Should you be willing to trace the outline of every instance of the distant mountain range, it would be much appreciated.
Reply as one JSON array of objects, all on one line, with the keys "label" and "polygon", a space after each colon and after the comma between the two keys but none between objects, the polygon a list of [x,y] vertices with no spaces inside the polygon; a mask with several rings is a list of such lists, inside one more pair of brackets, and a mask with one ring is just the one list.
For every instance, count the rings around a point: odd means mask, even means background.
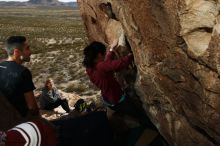
[{"label": "distant mountain range", "polygon": [[0,2],[0,6],[69,6],[75,8],[79,7],[78,6],[77,2],[61,2],[57,0],[30,0],[27,2],[15,2],[11,1],[11,2],[2,1]]}]

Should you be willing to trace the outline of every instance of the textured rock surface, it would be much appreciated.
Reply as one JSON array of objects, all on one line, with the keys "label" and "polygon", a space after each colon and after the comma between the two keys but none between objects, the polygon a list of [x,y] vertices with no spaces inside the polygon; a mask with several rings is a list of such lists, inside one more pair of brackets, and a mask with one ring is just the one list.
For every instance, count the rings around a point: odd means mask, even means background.
[{"label": "textured rock surface", "polygon": [[[123,36],[116,33],[120,32],[120,34],[125,33],[125,37],[127,42],[123,48],[127,49],[130,45],[135,57],[135,62],[137,69],[137,76],[135,84],[136,91],[141,99],[145,108],[147,113],[160,132],[171,145],[186,146],[192,146],[196,145],[205,146],[220,145],[220,81],[219,77],[220,73],[220,35],[220,18],[219,13],[220,7],[220,1],[214,0],[118,0],[77,0],[80,5],[80,9],[90,41],[96,40],[107,44],[111,42],[115,37],[124,40]],[[107,15],[100,9],[100,3],[111,3],[113,12],[117,18],[113,19],[105,16]],[[119,25],[114,25],[112,21],[118,21]],[[121,25],[122,28],[117,27]]]}]

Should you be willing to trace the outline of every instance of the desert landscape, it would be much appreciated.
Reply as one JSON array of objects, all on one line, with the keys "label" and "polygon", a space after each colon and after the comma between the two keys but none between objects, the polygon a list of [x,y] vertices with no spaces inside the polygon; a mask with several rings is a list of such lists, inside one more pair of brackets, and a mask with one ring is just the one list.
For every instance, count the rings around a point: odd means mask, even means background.
[{"label": "desert landscape", "polygon": [[[70,7],[33,7],[0,7],[0,48],[4,47],[3,45],[8,36],[15,35],[23,35],[27,37],[32,51],[31,62],[25,64],[31,71],[33,76],[33,80],[36,87],[35,94],[39,94],[47,78],[53,78],[54,82],[58,89],[60,89],[69,100],[69,103],[72,108],[77,99],[81,98],[90,100],[91,99],[96,100],[99,95],[98,91],[89,81],[85,73],[85,70],[82,65],[82,52],[87,42],[87,38],[85,32],[83,23],[78,9]],[[55,118],[64,112],[60,106],[56,110],[56,116],[52,113],[43,115],[50,119]],[[3,60],[6,56],[5,52],[1,48],[0,57]]]},{"label": "desert landscape", "polygon": [[[141,105],[144,109],[146,114],[169,145],[188,146],[213,146],[220,145],[220,55],[219,51],[220,33],[220,1],[206,0],[178,0],[174,1],[132,0],[114,0],[110,1],[102,0],[78,0],[77,7],[72,7],[68,4],[59,3],[57,0],[31,0],[23,3],[18,2],[14,3],[0,2],[0,48],[2,48],[7,37],[11,35],[25,35],[28,39],[33,50],[32,61],[25,65],[32,71],[34,82],[37,88],[35,91],[36,96],[40,94],[40,91],[44,84],[46,78],[51,77],[57,86],[69,100],[70,105],[72,109],[77,99],[81,98],[99,101],[100,93],[89,81],[82,66],[82,52],[88,41],[89,40],[99,41],[105,44],[111,44],[112,40],[118,39],[123,41],[122,48],[117,50],[118,58],[121,57],[124,51],[132,52],[134,56],[134,67],[130,70],[126,69],[115,76],[123,86],[125,91]],[[54,112],[48,113],[43,110],[42,115],[48,119],[54,119],[66,114],[58,107]],[[119,125],[117,121],[114,129],[122,129],[126,124]],[[0,60],[6,57],[4,51],[0,49]],[[134,72],[132,78],[124,76],[130,72]],[[119,140],[126,134],[119,134]],[[125,121],[128,120],[122,116],[119,117]]]}]

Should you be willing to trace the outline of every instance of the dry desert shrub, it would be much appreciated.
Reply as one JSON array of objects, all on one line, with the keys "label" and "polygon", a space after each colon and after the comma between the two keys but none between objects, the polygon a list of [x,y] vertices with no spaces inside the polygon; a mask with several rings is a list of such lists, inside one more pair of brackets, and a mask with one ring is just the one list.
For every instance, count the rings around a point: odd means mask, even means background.
[{"label": "dry desert shrub", "polygon": [[[2,47],[3,43],[9,35],[22,35],[26,36],[28,40],[31,47],[32,53],[32,58],[30,63],[25,64],[32,72],[33,77],[36,88],[41,88],[43,84],[48,77],[52,77],[58,88],[63,90],[67,92],[75,92],[81,95],[85,95],[92,96],[96,94],[97,90],[90,82],[88,78],[85,73],[85,70],[82,66],[82,53],[83,49],[87,43],[87,38],[85,34],[84,26],[79,13],[79,10],[75,10],[71,8],[51,8],[34,7],[24,8],[16,7],[10,8],[0,8],[0,35],[0,47]],[[4,57],[4,53],[0,52],[0,59]],[[78,83],[74,83],[75,80]]]}]

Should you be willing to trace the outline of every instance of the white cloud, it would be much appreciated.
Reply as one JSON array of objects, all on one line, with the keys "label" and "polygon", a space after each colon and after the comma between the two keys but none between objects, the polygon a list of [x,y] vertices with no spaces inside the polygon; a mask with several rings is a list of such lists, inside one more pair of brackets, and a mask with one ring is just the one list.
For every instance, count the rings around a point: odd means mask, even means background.
[{"label": "white cloud", "polygon": [[7,2],[14,1],[21,1],[19,2],[29,1],[27,0],[0,0],[1,1],[9,1]]},{"label": "white cloud", "polygon": [[76,0],[59,0],[57,1],[66,2],[76,2]]},{"label": "white cloud", "polygon": [[[65,2],[76,2],[78,0],[60,0],[58,1]],[[24,2],[29,0],[0,0],[1,1],[17,1]]]}]

